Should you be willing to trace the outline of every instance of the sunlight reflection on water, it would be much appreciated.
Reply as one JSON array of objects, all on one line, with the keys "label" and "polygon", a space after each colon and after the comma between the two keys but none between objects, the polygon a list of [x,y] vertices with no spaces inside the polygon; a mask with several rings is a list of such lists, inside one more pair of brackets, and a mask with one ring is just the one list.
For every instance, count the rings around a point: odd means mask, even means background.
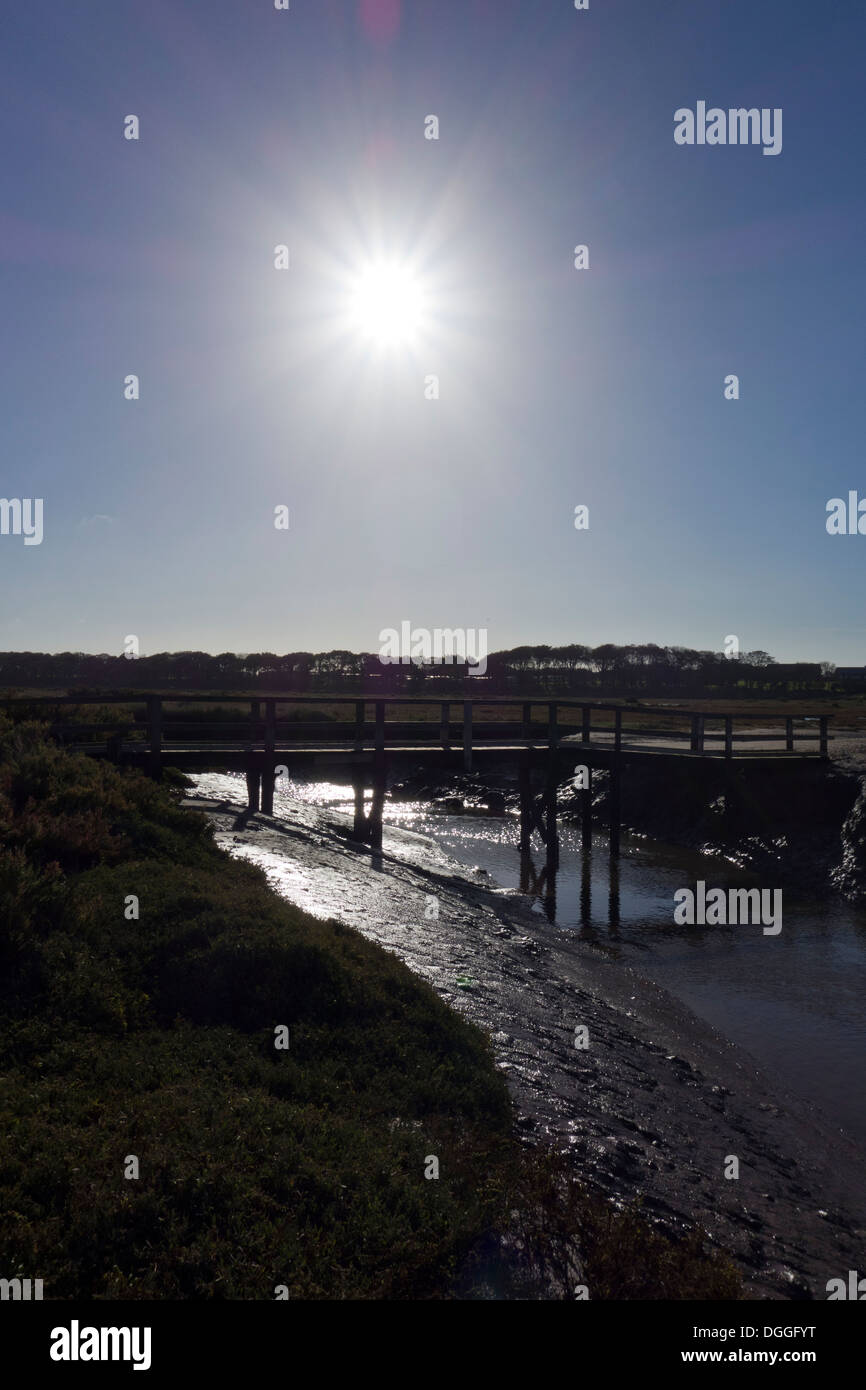
[{"label": "sunlight reflection on water", "polygon": [[[866,1095],[861,1081],[866,1039],[863,999],[866,992],[866,914],[837,900],[799,900],[785,890],[783,930],[777,937],[763,935],[760,926],[705,928],[677,926],[673,920],[673,894],[700,878],[715,886],[751,886],[757,880],[719,860],[646,840],[624,840],[621,860],[611,865],[604,836],[595,836],[590,856],[582,853],[579,829],[561,824],[560,864],[552,894],[545,878],[543,849],[521,859],[517,816],[439,814],[424,802],[386,802],[384,824],[423,836],[467,870],[483,869],[500,888],[525,893],[543,928],[548,923],[623,959],[685,1001],[694,1011],[755,1055],[765,1068],[822,1108],[829,1117],[866,1143]],[[275,888],[317,916],[345,915],[342,885],[313,879],[301,867],[240,845],[234,850],[263,864]],[[274,813],[291,821],[291,802],[352,813],[352,790],[342,783],[279,781]],[[208,774],[196,779],[201,793],[243,803],[245,788],[241,776]]]}]

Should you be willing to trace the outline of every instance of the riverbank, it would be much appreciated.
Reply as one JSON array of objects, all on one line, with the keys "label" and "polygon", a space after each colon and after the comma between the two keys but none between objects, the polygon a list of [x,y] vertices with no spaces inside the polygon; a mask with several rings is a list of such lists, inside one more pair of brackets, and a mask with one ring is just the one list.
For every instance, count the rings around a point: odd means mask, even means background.
[{"label": "riverbank", "polygon": [[[740,1263],[749,1297],[826,1298],[826,1282],[861,1261],[865,1195],[863,1152],[806,1105],[763,1081],[752,1059],[639,974],[547,928],[516,898],[459,869],[430,842],[386,824],[382,855],[351,845],[349,817],[296,801],[280,819],[248,814],[229,800],[194,798],[192,803],[208,813],[225,848],[262,866],[276,891],[316,912],[351,924],[398,956],[493,1039],[498,1066],[509,1082],[527,1137],[549,1135],[570,1153],[577,1173],[620,1204],[640,1195],[647,1215],[663,1230],[678,1234],[695,1222]],[[588,1049],[574,1048],[576,1027],[588,1028]],[[739,1179],[724,1178],[730,1155],[739,1158]]]},{"label": "riverbank", "polygon": [[485,1034],[387,950],[335,920],[322,921],[272,893],[262,872],[219,851],[205,817],[177,806],[179,778],[169,774],[162,785],[55,747],[36,724],[11,725],[0,716],[0,1265],[4,1280],[38,1280],[46,1300],[573,1298],[580,1283],[594,1300],[736,1298],[741,1285],[729,1260],[709,1260],[697,1242],[671,1242],[631,1212],[619,1214],[577,1182],[556,1153],[522,1145],[513,1126],[513,1105]]}]

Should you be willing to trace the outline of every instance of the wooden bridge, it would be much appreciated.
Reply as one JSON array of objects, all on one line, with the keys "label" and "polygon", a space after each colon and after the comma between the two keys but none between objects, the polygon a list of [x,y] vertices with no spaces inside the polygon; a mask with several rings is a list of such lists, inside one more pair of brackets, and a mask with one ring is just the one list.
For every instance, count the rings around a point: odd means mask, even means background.
[{"label": "wooden bridge", "polygon": [[[584,843],[591,837],[592,770],[602,766],[610,771],[609,823],[611,853],[619,851],[621,768],[628,762],[653,760],[661,773],[670,759],[720,759],[729,764],[828,757],[828,716],[803,721],[790,716],[714,716],[703,711],[563,699],[488,698],[432,701],[426,696],[208,695],[165,693],[0,698],[0,707],[33,708],[34,717],[48,719],[52,736],[72,750],[140,769],[159,780],[164,766],[185,770],[236,770],[246,772],[249,809],[271,815],[277,776],[319,764],[342,770],[355,789],[354,837],[380,848],[387,765],[425,762],[472,771],[475,764],[516,758],[519,770],[522,847],[537,830],[554,862],[557,856],[556,787],[564,764],[587,769],[581,792]],[[116,724],[73,722],[62,718],[63,706],[118,706]],[[240,707],[237,720],[207,718],[208,707]],[[532,770],[542,763],[546,774],[542,797],[532,795]],[[313,716],[322,707],[348,707],[354,717],[342,722],[328,712]],[[372,786],[371,810],[366,815],[363,795]],[[405,711],[402,718],[386,719],[389,708]],[[438,706],[439,719],[426,717]]]}]

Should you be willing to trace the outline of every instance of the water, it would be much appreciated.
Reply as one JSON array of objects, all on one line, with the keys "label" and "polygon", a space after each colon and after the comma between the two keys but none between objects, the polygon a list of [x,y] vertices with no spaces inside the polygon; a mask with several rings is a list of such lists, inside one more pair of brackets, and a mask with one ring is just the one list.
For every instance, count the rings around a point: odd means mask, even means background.
[{"label": "water", "polygon": [[[760,925],[721,927],[677,926],[673,920],[674,893],[703,879],[709,887],[785,887],[784,883],[769,884],[714,858],[644,839],[624,839],[620,861],[610,861],[604,836],[595,837],[590,853],[583,855],[578,828],[561,825],[559,868],[554,880],[546,871],[543,848],[529,856],[520,856],[518,818],[436,814],[423,802],[388,802],[384,821],[425,836],[466,869],[483,868],[502,888],[525,893],[543,925],[578,934],[582,941],[630,964],[686,1003],[694,1012],[751,1053],[767,1075],[817,1105],[829,1120],[866,1144],[866,1088],[862,1087],[866,1039],[866,911],[834,900],[809,900],[784,891],[782,932],[765,936]],[[317,806],[352,811],[349,789],[342,785],[293,781],[284,786],[282,796]],[[202,792],[227,794],[240,801],[239,778],[210,775],[197,779]],[[310,911],[314,906],[315,886],[305,883],[301,897],[281,885],[281,889]],[[278,793],[274,813],[281,815]]]}]

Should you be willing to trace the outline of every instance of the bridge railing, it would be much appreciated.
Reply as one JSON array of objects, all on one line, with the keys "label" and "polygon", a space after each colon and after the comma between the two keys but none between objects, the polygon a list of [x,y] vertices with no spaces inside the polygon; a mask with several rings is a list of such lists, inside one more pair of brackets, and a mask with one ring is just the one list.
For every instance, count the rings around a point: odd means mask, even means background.
[{"label": "bridge railing", "polygon": [[[153,770],[172,748],[234,744],[272,754],[278,746],[309,740],[350,743],[355,750],[383,753],[389,743],[436,742],[445,750],[461,746],[468,760],[475,745],[509,741],[560,747],[563,739],[575,740],[570,746],[612,750],[615,754],[659,738],[688,746],[683,751],[703,756],[715,752],[731,758],[737,745],[759,742],[784,744],[784,753],[803,752],[803,744],[817,744],[817,755],[827,758],[829,715],[812,718],[773,714],[722,715],[673,707],[633,706],[598,701],[501,697],[431,700],[429,696],[229,695],[186,695],[173,693],[0,697],[0,707],[47,707],[56,713],[50,732],[67,744],[84,746],[97,735],[110,754],[117,755],[127,736],[134,748],[146,747]],[[59,717],[64,707],[89,706],[123,706],[127,717],[112,724],[76,722]],[[350,720],[279,718],[279,706],[315,710],[321,707],[351,707]],[[170,706],[247,707],[237,720],[194,718],[171,712]],[[388,708],[435,713],[431,718],[386,719]],[[749,732],[743,725],[779,726],[780,732]],[[507,709],[520,713],[513,719],[496,718]]]}]

